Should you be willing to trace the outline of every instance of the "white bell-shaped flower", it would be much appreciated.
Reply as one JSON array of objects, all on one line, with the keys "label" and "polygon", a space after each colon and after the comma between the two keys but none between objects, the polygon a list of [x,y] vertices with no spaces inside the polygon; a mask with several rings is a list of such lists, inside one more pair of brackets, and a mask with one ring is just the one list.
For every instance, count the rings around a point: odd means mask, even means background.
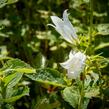
[{"label": "white bell-shaped flower", "polygon": [[50,24],[48,24],[52,26],[58,31],[56,32],[60,33],[65,40],[72,44],[74,41],[74,40],[78,39],[77,38],[76,32],[73,26],[70,21],[69,22],[67,10],[65,10],[63,14],[63,19],[58,18],[60,17],[55,16],[51,16],[52,21],[54,24],[55,25]]},{"label": "white bell-shaped flower", "polygon": [[83,69],[85,65],[86,55],[80,52],[74,53],[76,52],[72,53],[72,50],[69,55],[69,59],[63,63],[60,63],[60,64],[63,68],[67,69],[68,74],[67,72],[67,74],[68,78],[72,78],[70,79],[74,78],[75,79],[79,77],[81,72]]}]

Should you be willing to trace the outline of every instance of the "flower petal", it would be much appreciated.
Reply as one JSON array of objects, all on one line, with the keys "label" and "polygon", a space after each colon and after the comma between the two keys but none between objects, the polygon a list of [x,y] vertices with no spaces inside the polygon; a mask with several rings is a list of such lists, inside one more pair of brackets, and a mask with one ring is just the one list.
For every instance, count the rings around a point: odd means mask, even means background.
[{"label": "flower petal", "polygon": [[72,65],[74,60],[71,58],[66,61],[62,63],[59,64],[64,68],[67,69],[71,68],[71,64]]},{"label": "flower petal", "polygon": [[55,25],[56,26],[52,25],[51,26],[53,27],[62,35],[64,39],[70,43],[72,43],[72,39],[73,40],[71,36],[69,28],[68,29],[67,25],[64,25],[66,24],[62,21],[63,20],[56,16],[51,16],[51,18],[53,22]]},{"label": "flower petal", "polygon": [[56,16],[51,16],[52,22],[53,20],[54,25],[50,25],[53,27],[62,35],[65,40],[72,44],[73,42],[74,44],[74,40],[77,39],[77,36],[74,28],[70,22],[68,18],[67,10],[65,10],[63,14],[63,20]]},{"label": "flower petal", "polygon": [[75,79],[79,76],[77,75],[81,75],[79,73],[81,72],[73,72],[72,69],[68,69],[68,73],[67,74],[68,78],[73,79],[71,78]]},{"label": "flower petal", "polygon": [[65,10],[63,14],[63,19],[65,23],[68,27],[70,31],[73,38],[77,38],[76,32],[75,29],[69,20],[68,17],[69,13],[68,15],[67,10]]},{"label": "flower petal", "polygon": [[51,18],[53,22],[56,26],[60,24],[63,24],[65,22],[61,21],[63,20],[56,16],[51,16]]}]

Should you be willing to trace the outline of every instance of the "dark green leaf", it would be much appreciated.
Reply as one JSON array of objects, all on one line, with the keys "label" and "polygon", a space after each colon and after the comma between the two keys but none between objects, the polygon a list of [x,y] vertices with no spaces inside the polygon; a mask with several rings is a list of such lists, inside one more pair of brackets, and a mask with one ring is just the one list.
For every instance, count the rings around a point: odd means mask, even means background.
[{"label": "dark green leaf", "polygon": [[29,95],[29,88],[27,87],[21,87],[17,89],[16,90],[13,95],[13,96],[9,98],[3,99],[0,100],[1,101],[9,103],[14,102],[22,97],[26,95]]},{"label": "dark green leaf", "polygon": [[27,77],[33,80],[38,82],[52,85],[56,86],[65,87],[66,83],[63,78],[58,71],[48,68],[44,69],[41,69],[37,70],[35,74],[31,74],[30,76],[30,74],[26,74]]}]

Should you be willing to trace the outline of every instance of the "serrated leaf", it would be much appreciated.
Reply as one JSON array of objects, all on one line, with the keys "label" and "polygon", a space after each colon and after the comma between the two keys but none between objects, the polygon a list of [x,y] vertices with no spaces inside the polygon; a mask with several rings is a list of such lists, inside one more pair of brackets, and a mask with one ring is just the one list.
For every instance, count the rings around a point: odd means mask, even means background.
[{"label": "serrated leaf", "polygon": [[85,97],[88,98],[97,97],[100,93],[99,87],[90,87],[88,91],[88,88],[85,92]]},{"label": "serrated leaf", "polygon": [[[70,104],[73,108],[77,109],[78,108],[79,98],[80,100],[80,95],[78,87],[74,86],[70,87],[68,87],[64,89],[62,93],[64,100]],[[83,100],[85,100],[81,102],[83,102],[81,109],[87,109],[87,107],[89,102],[89,98],[85,98],[85,96]]]},{"label": "serrated leaf", "polygon": [[63,95],[64,100],[68,102],[73,108],[77,108],[79,99],[80,97],[79,90],[75,87],[68,87],[64,89],[62,93]]},{"label": "serrated leaf", "polygon": [[25,88],[21,88],[16,90],[15,95],[13,93],[13,96],[9,98],[3,99],[0,100],[1,101],[8,103],[14,102],[15,101],[26,95],[29,95],[29,88],[27,87],[23,87]]},{"label": "serrated leaf", "polygon": [[33,80],[38,82],[52,85],[56,86],[65,87],[66,85],[66,83],[63,78],[60,74],[61,73],[56,70],[51,69],[49,68],[45,68],[47,69],[42,69],[36,70],[36,73],[34,74],[26,74],[27,77]]},{"label": "serrated leaf", "polygon": [[98,96],[100,92],[99,87],[97,84],[97,81],[99,81],[99,75],[97,73],[91,72],[90,75],[86,75],[86,78],[84,83],[84,87],[85,97],[88,98],[97,97]]}]

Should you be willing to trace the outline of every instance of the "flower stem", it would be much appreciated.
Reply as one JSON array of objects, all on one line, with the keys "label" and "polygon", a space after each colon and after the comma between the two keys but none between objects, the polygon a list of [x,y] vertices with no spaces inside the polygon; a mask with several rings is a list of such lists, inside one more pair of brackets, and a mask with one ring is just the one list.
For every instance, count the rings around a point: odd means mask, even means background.
[{"label": "flower stem", "polygon": [[83,99],[83,88],[81,86],[80,97],[78,105],[78,109],[82,109]]},{"label": "flower stem", "polygon": [[92,37],[93,27],[93,0],[90,0],[90,41],[89,45],[91,45],[92,41]]},{"label": "flower stem", "polygon": [[92,38],[93,28],[93,0],[90,0],[90,23],[89,21],[90,25],[89,36],[89,43],[87,47],[85,52],[89,53],[87,54],[90,55],[93,53],[92,45],[92,41],[93,37]]},{"label": "flower stem", "polygon": [[85,74],[84,71],[82,77],[83,75],[83,79],[81,80],[80,81],[80,85],[79,83],[80,87],[79,89],[80,95],[80,96],[78,104],[78,109],[83,109],[84,101],[84,78]]}]

